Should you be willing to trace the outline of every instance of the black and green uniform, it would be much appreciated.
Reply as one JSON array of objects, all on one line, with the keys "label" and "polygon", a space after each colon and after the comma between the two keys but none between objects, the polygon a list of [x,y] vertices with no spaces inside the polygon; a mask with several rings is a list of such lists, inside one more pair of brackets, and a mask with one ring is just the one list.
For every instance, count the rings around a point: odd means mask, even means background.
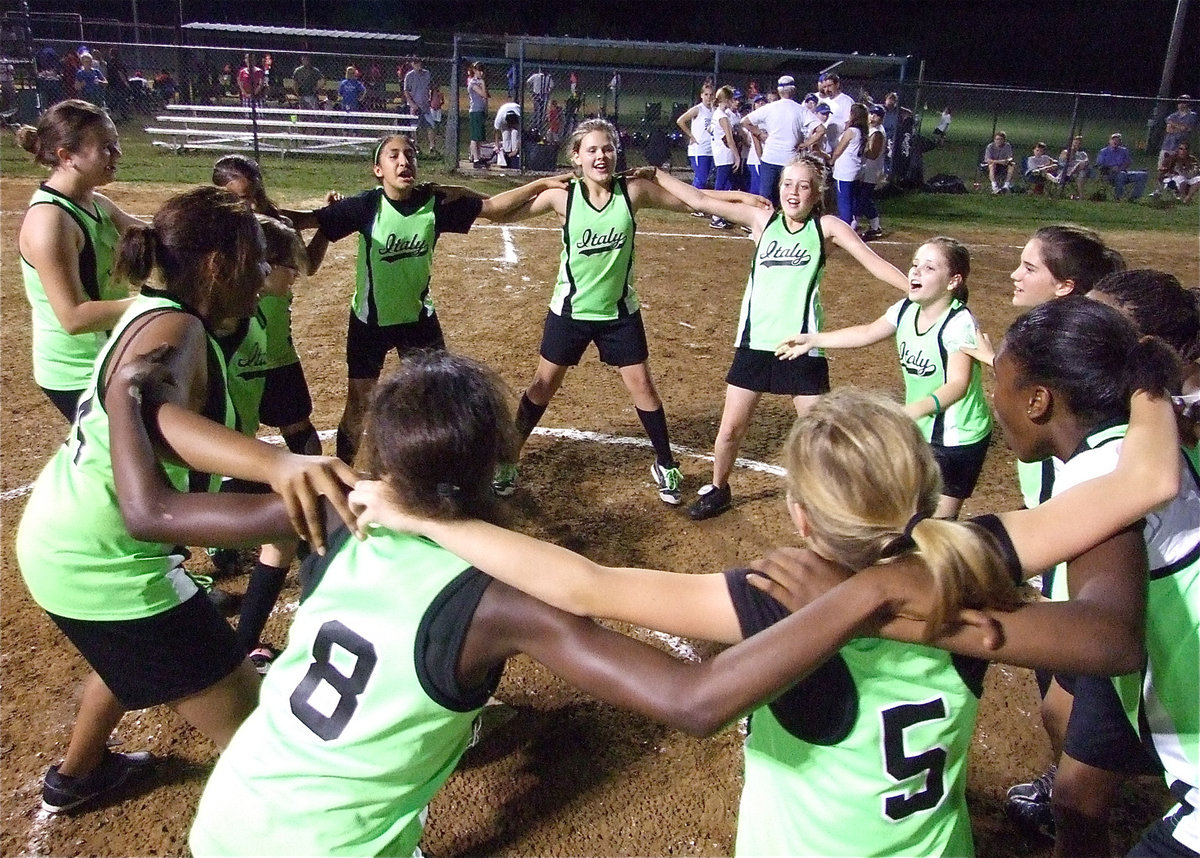
[{"label": "black and green uniform", "polygon": [[[32,310],[32,340],[34,377],[37,384],[46,390],[69,391],[81,390],[88,385],[94,362],[107,337],[107,332],[66,333],[55,314],[36,270],[22,255],[21,268],[26,294]],[[66,211],[83,232],[84,244],[79,255],[79,275],[88,300],[118,300],[129,296],[125,284],[113,281],[111,274],[120,233],[105,209],[93,201],[91,209],[85,208],[43,183],[31,198],[29,206],[55,205]]]},{"label": "black and green uniform", "polygon": [[[195,583],[185,574],[174,545],[144,542],[128,534],[116,496],[109,441],[108,416],[104,409],[101,382],[114,344],[119,343],[124,332],[150,314],[185,311],[178,301],[147,289],[121,318],[99,356],[66,443],[51,458],[35,482],[18,529],[16,547],[22,575],[34,600],[47,612],[72,619],[103,621],[130,620],[153,616],[177,606],[197,592]],[[226,393],[224,360],[211,337],[208,350],[209,397],[203,415],[232,427],[234,411]],[[215,490],[217,481],[163,460],[162,467],[176,490]]]},{"label": "black and green uniform", "polygon": [[439,235],[445,232],[467,233],[482,208],[482,199],[470,195],[448,200],[443,189],[428,184],[416,186],[406,200],[396,201],[387,198],[382,186],[333,203],[315,212],[321,232],[332,242],[355,232],[359,234],[355,292],[351,304],[352,313],[363,323],[380,327],[411,323],[434,314],[434,304],[430,292],[433,252]]},{"label": "black and green uniform", "polygon": [[412,855],[421,837],[424,809],[453,770],[471,737],[473,719],[499,680],[499,667],[481,688],[460,689],[454,671],[477,604],[491,579],[427,539],[376,529],[365,542],[349,538],[344,529],[333,538],[316,586],[297,609],[286,646],[264,681],[258,705],[223,752],[201,798],[188,843],[194,855]]},{"label": "black and green uniform", "polygon": [[[772,703],[751,713],[745,750],[745,779],[739,810],[735,851],[737,855],[962,856],[974,854],[965,796],[966,762],[987,663],[929,647],[875,639],[860,639],[847,644],[832,659]],[[785,607],[746,583],[746,570],[733,570],[725,574],[743,635],[747,637],[788,616]]]},{"label": "black and green uniform", "polygon": [[602,208],[596,209],[588,198],[585,182],[573,179],[568,190],[566,211],[562,228],[562,247],[559,270],[549,309],[560,316],[581,321],[610,321],[630,316],[639,311],[640,305],[633,283],[634,248],[636,225],[625,179],[618,177],[612,183],[610,198]]},{"label": "black and green uniform", "polygon": [[[809,217],[797,231],[791,232],[782,213],[775,212],[758,240],[742,302],[735,341],[736,347],[771,352],[786,338],[797,333],[816,333],[822,329],[824,316],[820,298],[820,286],[826,260],[819,217]],[[822,349],[813,349],[809,355],[822,356]]]},{"label": "black and green uniform", "polygon": [[260,425],[259,413],[268,370],[272,368],[269,361],[269,336],[266,326],[266,319],[261,303],[254,316],[240,322],[234,333],[218,339],[228,367],[228,389],[237,417],[237,429],[247,435],[254,438]]}]

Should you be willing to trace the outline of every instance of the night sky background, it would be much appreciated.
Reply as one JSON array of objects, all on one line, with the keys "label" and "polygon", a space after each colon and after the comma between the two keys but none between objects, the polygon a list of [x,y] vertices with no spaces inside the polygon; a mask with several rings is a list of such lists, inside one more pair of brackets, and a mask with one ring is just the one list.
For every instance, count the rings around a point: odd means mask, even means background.
[{"label": "night sky background", "polygon": [[[447,41],[453,32],[709,43],[818,51],[910,55],[925,62],[926,79],[1146,96],[1158,93],[1177,0],[1019,0],[783,0],[779,3],[756,0],[487,0],[137,0],[139,20],[148,24],[175,24],[182,8],[184,22],[194,21],[301,26],[306,14],[309,27],[414,33],[432,42]],[[1179,58],[1169,93],[1200,95],[1200,0],[1189,0]],[[78,12],[88,18],[132,20],[132,0],[29,0],[30,11]],[[5,8],[15,9],[18,3],[5,1]]]}]

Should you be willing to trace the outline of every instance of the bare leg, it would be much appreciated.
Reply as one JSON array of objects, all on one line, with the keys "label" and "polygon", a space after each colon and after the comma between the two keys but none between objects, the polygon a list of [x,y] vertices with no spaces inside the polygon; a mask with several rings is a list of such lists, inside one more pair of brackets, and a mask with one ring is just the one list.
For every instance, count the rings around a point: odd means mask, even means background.
[{"label": "bare leg", "polygon": [[168,705],[208,738],[222,751],[227,746],[234,732],[256,706],[261,681],[252,663],[246,658],[232,673],[208,688],[189,696],[173,702]]},{"label": "bare leg", "polygon": [[1055,821],[1055,856],[1081,856],[1107,856],[1112,854],[1109,839],[1109,814],[1125,775],[1090,766],[1064,754],[1060,757],[1052,795],[1052,805]]},{"label": "bare leg", "polygon": [[365,414],[371,393],[377,381],[371,378],[359,379],[350,378],[348,382],[347,398],[343,414],[338,428],[341,438],[347,449],[338,451],[338,455],[348,454],[347,462],[351,464],[360,444]]},{"label": "bare leg", "polygon": [[635,407],[643,411],[655,411],[663,406],[655,386],[649,370],[648,361],[642,363],[623,367],[619,370],[623,383],[631,395]]},{"label": "bare leg", "polygon": [[762,394],[732,385],[727,385],[725,401],[717,437],[714,443],[714,463],[712,485],[722,488],[726,485],[743,438]]},{"label": "bare leg", "polygon": [[98,674],[93,671],[84,682],[79,711],[71,735],[67,751],[59,770],[61,774],[71,777],[86,775],[96,768],[102,761],[109,737],[126,711]]}]

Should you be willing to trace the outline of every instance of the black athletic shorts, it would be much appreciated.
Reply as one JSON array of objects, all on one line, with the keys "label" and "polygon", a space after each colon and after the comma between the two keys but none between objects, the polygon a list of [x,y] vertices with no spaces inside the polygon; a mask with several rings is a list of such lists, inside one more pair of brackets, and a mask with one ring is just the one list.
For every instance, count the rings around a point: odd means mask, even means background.
[{"label": "black athletic shorts", "polygon": [[558,366],[576,366],[590,343],[595,342],[601,361],[607,365],[622,367],[640,364],[648,361],[648,344],[640,310],[626,317],[605,321],[584,321],[566,318],[550,310],[546,318],[539,353],[544,359]]},{"label": "black athletic shorts", "polygon": [[232,673],[246,657],[229,624],[201,590],[181,604],[154,616],[134,620],[98,621],[72,619],[49,615],[126,709],[137,710],[178,700],[208,688]]},{"label": "black athletic shorts", "polygon": [[1109,677],[1055,674],[1055,681],[1074,697],[1062,750],[1075,760],[1105,771],[1133,774],[1162,774],[1162,766],[1127,717],[1112,681]]},{"label": "black athletic shorts", "polygon": [[265,384],[260,404],[260,422],[265,425],[275,427],[283,427],[298,423],[310,417],[313,409],[311,397],[301,363],[297,362],[267,370],[265,374]]},{"label": "black athletic shorts", "polygon": [[825,357],[805,355],[793,360],[781,360],[773,352],[739,347],[736,351],[725,381],[732,386],[756,392],[796,396],[801,395],[820,395],[830,391],[828,362]]},{"label": "black athletic shorts", "polygon": [[378,379],[388,352],[394,348],[401,357],[405,351],[417,349],[445,349],[445,341],[436,314],[422,317],[415,322],[388,326],[368,325],[351,312],[349,318],[346,348],[349,379]]},{"label": "black athletic shorts", "polygon": [[943,483],[943,494],[952,498],[965,499],[971,496],[980,476],[990,441],[990,434],[983,439],[968,445],[947,447],[939,445],[931,445],[932,452],[941,472]]},{"label": "black athletic shorts", "polygon": [[40,388],[55,407],[66,418],[69,423],[73,422],[78,401],[84,392],[84,390],[61,391],[44,388]]}]

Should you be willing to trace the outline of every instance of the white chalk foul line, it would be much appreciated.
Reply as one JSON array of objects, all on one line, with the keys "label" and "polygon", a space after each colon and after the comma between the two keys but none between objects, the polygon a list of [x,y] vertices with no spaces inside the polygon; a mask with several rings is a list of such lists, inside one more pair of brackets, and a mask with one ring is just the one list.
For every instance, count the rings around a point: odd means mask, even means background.
[{"label": "white chalk foul line", "polygon": [[[533,430],[533,434],[568,440],[621,446],[652,447],[648,439],[620,436],[585,430],[538,427]],[[738,468],[782,477],[786,472],[782,467],[746,458],[738,458],[733,465]],[[713,463],[713,455],[699,452],[686,446],[672,445],[673,451],[679,456]],[[26,496],[32,489],[31,483],[0,493],[0,502],[6,502]],[[280,435],[262,436],[260,440],[274,444],[280,444],[284,441]],[[317,434],[323,442],[335,436],[337,430],[323,430]]]}]

